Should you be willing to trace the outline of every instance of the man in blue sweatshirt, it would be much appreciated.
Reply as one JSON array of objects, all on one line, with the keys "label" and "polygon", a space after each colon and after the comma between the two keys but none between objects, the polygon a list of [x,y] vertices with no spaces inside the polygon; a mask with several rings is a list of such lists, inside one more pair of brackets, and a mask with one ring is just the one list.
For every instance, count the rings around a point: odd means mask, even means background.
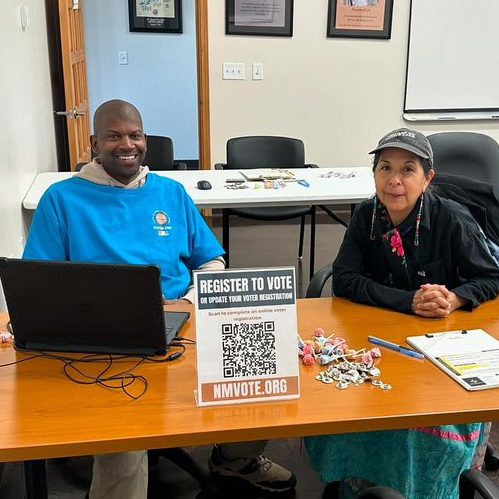
[{"label": "man in blue sweatshirt", "polygon": [[[93,152],[98,156],[71,178],[52,185],[44,194],[34,215],[23,257],[30,259],[85,261],[108,263],[155,264],[161,268],[161,282],[165,303],[172,303],[182,300],[193,302],[191,270],[220,270],[224,268],[223,250],[181,184],[150,172],[147,166],[142,165],[147,149],[147,143],[140,114],[134,106],[122,100],[111,100],[100,105],[94,116],[94,134],[90,138]],[[260,455],[267,442],[261,441],[218,445],[214,448],[210,464],[211,471],[220,475],[234,477],[261,489],[283,491],[294,487],[296,480],[292,473]],[[94,456],[93,478],[89,495],[90,499],[147,499],[147,451],[136,451]]]}]

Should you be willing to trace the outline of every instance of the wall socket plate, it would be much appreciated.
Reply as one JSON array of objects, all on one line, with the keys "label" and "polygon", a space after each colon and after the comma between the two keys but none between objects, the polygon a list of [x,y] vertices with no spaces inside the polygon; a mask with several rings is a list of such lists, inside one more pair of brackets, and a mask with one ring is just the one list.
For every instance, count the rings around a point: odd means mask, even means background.
[{"label": "wall socket plate", "polygon": [[245,63],[235,63],[223,62],[223,79],[228,80],[245,80]]},{"label": "wall socket plate", "polygon": [[263,80],[264,78],[263,63],[259,63],[255,62],[252,65],[252,79],[255,80]]}]

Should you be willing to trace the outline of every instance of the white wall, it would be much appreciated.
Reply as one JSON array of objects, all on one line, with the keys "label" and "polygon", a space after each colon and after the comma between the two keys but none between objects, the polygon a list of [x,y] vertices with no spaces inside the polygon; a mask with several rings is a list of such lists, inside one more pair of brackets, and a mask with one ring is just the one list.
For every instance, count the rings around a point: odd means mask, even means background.
[{"label": "white wall", "polygon": [[[212,163],[225,160],[225,144],[228,138],[240,135],[268,134],[293,136],[305,140],[307,161],[324,166],[357,166],[370,165],[370,157],[366,154],[384,133],[401,126],[414,127],[426,133],[455,130],[472,130],[488,134],[499,140],[498,122],[407,123],[402,120],[409,13],[409,0],[394,1],[394,8],[391,40],[369,40],[326,37],[327,0],[294,0],[294,36],[290,38],[262,37],[225,35],[225,16],[224,1],[209,1],[210,95]],[[223,61],[246,63],[246,81],[224,81],[221,77]],[[251,62],[262,62],[264,66],[264,81],[251,81]]]},{"label": "white wall", "polygon": [[[248,134],[278,134],[301,137],[306,143],[308,161],[325,166],[368,165],[371,160],[366,153],[386,131],[405,124],[402,119],[409,1],[396,1],[394,7],[392,40],[327,39],[325,35],[327,0],[295,0],[294,37],[287,38],[225,36],[224,31],[224,2],[220,0],[209,1],[209,27],[212,163],[225,160],[225,142],[232,136]],[[25,231],[21,209],[22,200],[37,171],[56,170],[56,160],[45,24],[44,2],[37,0],[11,0],[3,2],[0,20],[0,108],[2,112],[0,127],[0,256],[20,256],[24,244]],[[264,62],[264,81],[222,81],[221,74],[222,61],[246,63],[248,71],[252,62]],[[473,130],[489,134],[499,141],[498,122],[461,122],[454,123],[418,124],[417,128],[426,133],[448,130]],[[32,15],[31,25],[24,33],[19,26],[19,5],[28,5]],[[143,84],[140,90],[154,97],[154,73],[150,70],[141,74]],[[129,78],[124,72],[118,80],[124,89],[131,87]],[[129,47],[118,44],[112,47],[113,59],[117,51]],[[149,44],[156,44],[158,35],[146,35]],[[120,23],[121,29],[127,24],[122,7]],[[4,298],[0,295],[0,310],[4,310]],[[191,2],[183,2],[187,9],[192,8]],[[92,50],[87,38],[87,55]],[[129,54],[134,61],[136,54],[132,49]],[[104,64],[101,72],[108,74]],[[117,70],[114,65],[108,72]],[[111,26],[100,26],[105,30]]]},{"label": "white wall", "polygon": [[[56,157],[49,70],[44,2],[37,0],[10,0],[2,3],[2,14],[0,18],[0,89],[0,107],[1,111],[0,134],[0,256],[21,256],[25,241],[25,230],[21,207],[22,201],[37,172],[56,170]],[[25,32],[21,31],[19,11],[20,5],[27,5],[31,13],[31,24]],[[0,290],[0,310],[6,310],[3,296]]]},{"label": "white wall", "polygon": [[[141,112],[146,133],[154,135],[172,136],[176,158],[198,159],[196,42],[194,0],[183,0],[183,34],[129,32],[128,2],[124,0],[85,0],[83,5],[86,58],[90,111],[92,117],[97,106],[109,99],[120,98],[133,103]],[[118,51],[128,51],[128,65],[118,65]]]}]

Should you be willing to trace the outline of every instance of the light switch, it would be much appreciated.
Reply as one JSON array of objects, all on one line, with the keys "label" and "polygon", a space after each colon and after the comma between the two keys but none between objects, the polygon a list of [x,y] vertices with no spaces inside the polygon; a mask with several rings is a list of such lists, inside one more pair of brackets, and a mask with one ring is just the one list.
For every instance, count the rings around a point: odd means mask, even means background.
[{"label": "light switch", "polygon": [[119,65],[127,65],[128,63],[128,58],[127,51],[119,51],[118,53],[118,57]]},{"label": "light switch", "polygon": [[29,26],[31,22],[31,15],[28,6],[25,5],[20,7],[20,19],[21,27],[23,31],[27,29]]},{"label": "light switch", "polygon": [[223,79],[230,80],[245,80],[245,63],[233,63],[223,62]]}]

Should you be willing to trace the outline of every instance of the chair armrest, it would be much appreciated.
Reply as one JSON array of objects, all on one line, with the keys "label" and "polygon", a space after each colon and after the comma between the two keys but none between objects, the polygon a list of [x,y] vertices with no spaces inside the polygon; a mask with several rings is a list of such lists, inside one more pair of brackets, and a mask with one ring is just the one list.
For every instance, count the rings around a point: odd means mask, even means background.
[{"label": "chair armrest", "polygon": [[217,163],[214,165],[214,169],[217,170],[224,170],[226,168],[227,164],[223,163]]},{"label": "chair armrest", "polygon": [[326,282],[333,274],[332,263],[321,268],[315,273],[310,282],[308,286],[306,294],[306,298],[318,298],[321,296],[323,288]]},{"label": "chair armrest", "polygon": [[304,167],[307,168],[318,168],[320,167],[316,164],[305,164]]},{"label": "chair armrest", "polygon": [[459,499],[473,499],[476,490],[484,499],[499,499],[499,489],[489,478],[479,471],[475,469],[470,469],[462,472],[459,481]]},{"label": "chair armrest", "polygon": [[179,170],[187,170],[187,164],[184,162],[178,162],[174,161],[174,169]]}]

